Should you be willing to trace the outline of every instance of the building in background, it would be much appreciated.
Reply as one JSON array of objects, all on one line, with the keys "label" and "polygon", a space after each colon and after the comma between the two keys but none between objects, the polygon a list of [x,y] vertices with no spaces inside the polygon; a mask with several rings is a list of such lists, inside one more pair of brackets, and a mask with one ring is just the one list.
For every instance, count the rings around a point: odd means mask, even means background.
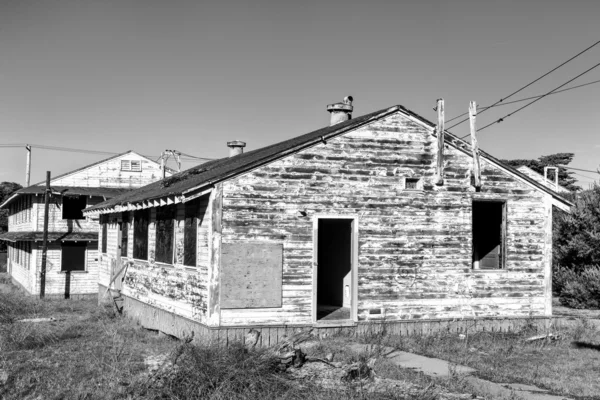
[{"label": "building in background", "polygon": [[[97,293],[98,267],[98,218],[85,218],[81,210],[160,179],[162,179],[161,165],[133,151],[129,151],[118,155],[52,178],[48,217],[48,244],[45,289],[45,295],[65,297],[88,295]],[[3,202],[0,206],[9,210],[8,231],[0,236],[0,240],[7,241],[7,271],[15,282],[31,295],[40,294],[40,277],[42,258],[42,247],[44,220],[44,205],[45,181],[19,190]],[[165,175],[170,176],[173,171],[167,170]]]}]

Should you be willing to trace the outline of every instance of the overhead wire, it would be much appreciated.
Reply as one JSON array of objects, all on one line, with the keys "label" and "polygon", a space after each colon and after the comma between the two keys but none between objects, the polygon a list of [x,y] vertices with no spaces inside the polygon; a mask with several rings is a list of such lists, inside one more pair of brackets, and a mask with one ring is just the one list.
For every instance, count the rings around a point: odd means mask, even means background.
[{"label": "overhead wire", "polygon": [[[52,146],[35,144],[21,143],[13,143],[11,144],[0,144],[0,148],[16,148],[28,146],[35,148],[49,150],[69,152],[88,154],[117,155],[122,153],[105,151],[84,149],[72,148],[57,146]],[[195,159],[196,160],[205,160],[209,161],[214,159],[198,157],[186,154],[185,155],[186,157]],[[144,156],[149,158],[158,160],[162,156],[144,155]],[[185,153],[181,153],[182,155]]]},{"label": "overhead wire", "polygon": [[[594,69],[600,66],[600,63],[595,64],[595,65],[583,72],[573,78],[550,91],[543,95],[530,102],[510,113],[504,116],[493,122],[486,125],[481,128],[477,129],[477,132],[480,132],[485,129],[495,124],[502,122],[507,118],[526,108],[547,96],[555,92],[566,85],[584,75],[588,73]],[[462,139],[470,135],[467,134],[460,138]]]},{"label": "overhead wire", "polygon": [[[490,108],[509,105],[533,99],[544,96],[545,95],[541,94],[512,101],[495,105],[476,107],[479,114],[486,110]],[[564,92],[594,84],[600,83],[600,80],[596,80],[594,81],[579,85],[570,87],[565,89],[556,91],[549,95],[552,95]],[[451,119],[446,121],[446,123],[450,122],[463,116],[468,114],[468,112],[459,115]]]},{"label": "overhead wire", "polygon": [[[590,46],[551,70],[547,72],[538,78],[517,90],[505,97],[500,99],[493,104],[488,109],[493,107],[516,94],[522,91],[537,82],[568,63],[577,58],[594,47],[600,44],[600,40]],[[461,124],[470,118],[466,118],[448,128],[449,129]],[[483,114],[487,109],[482,111]]]}]

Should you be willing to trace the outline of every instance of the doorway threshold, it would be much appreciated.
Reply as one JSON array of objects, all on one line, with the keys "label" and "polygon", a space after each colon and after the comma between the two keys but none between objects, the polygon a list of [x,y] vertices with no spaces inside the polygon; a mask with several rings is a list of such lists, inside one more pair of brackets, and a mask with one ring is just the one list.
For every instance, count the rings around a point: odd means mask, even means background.
[{"label": "doorway threshold", "polygon": [[353,327],[358,326],[356,322],[352,320],[318,320],[317,322],[313,324],[314,329],[315,328],[322,328],[343,327]]}]

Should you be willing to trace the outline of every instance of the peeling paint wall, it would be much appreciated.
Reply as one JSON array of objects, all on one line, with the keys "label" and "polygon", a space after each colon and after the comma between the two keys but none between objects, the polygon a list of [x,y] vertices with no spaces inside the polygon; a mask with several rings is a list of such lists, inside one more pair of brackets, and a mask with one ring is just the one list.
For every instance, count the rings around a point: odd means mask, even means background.
[{"label": "peeling paint wall", "polygon": [[[133,259],[133,212],[129,212],[129,234],[128,257],[121,257],[122,264],[129,263],[122,289],[124,295],[173,313],[200,322],[205,322],[207,307],[207,279],[209,258],[208,241],[208,232],[211,222],[210,217],[208,195],[200,199],[200,212],[205,217],[198,220],[197,233],[196,267],[183,266],[183,255],[185,208],[184,204],[177,204],[173,243],[174,263],[170,264],[155,262],[156,232],[156,209],[151,209],[151,217],[148,232],[148,260],[141,260]],[[110,280],[111,272],[120,254],[117,244],[118,236],[118,223],[122,218],[121,214],[108,214],[109,222],[107,236],[107,254],[101,255],[100,278],[99,283],[106,288]]]},{"label": "peeling paint wall", "polygon": [[[433,186],[436,157],[436,139],[429,130],[400,114],[396,114],[263,167],[223,183],[222,243],[253,241],[284,244],[282,308],[220,310],[221,325],[310,323],[312,314],[313,266],[313,224],[311,216],[319,213],[358,216],[358,321],[543,315],[547,313],[545,285],[547,259],[545,195],[482,159],[482,190],[477,194],[470,183],[471,158],[448,145],[445,151],[445,182],[443,186]],[[478,271],[471,268],[472,246],[472,203],[474,199],[494,199],[507,201],[506,270]],[[422,190],[405,191],[402,183],[409,177],[422,178]],[[370,310],[381,310],[371,315]]]}]

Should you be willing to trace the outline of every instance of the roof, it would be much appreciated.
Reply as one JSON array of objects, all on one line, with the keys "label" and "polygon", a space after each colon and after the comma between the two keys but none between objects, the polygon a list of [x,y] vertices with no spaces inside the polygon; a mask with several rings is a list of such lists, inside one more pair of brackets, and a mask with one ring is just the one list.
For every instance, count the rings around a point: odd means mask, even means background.
[{"label": "roof", "polygon": [[[128,188],[111,188],[89,187],[58,186],[51,186],[52,192],[59,192],[63,195],[67,196],[72,195],[97,196],[101,196],[108,199],[132,190]],[[45,190],[45,186],[28,186],[30,187],[23,188],[16,191],[0,205],[0,208],[6,207],[20,196],[26,194],[44,194]]]},{"label": "roof", "polygon": [[[248,171],[259,166],[297,152],[301,150],[344,133],[361,127],[395,113],[400,112],[433,129],[436,125],[400,105],[397,105],[355,118],[332,126],[328,126],[300,136],[265,147],[235,156],[218,159],[205,163],[169,177],[88,208],[83,212],[88,213],[116,212],[120,206],[127,206],[152,201],[155,206],[169,203],[161,200],[171,198],[170,203],[176,203],[184,201],[186,193],[200,190]],[[504,164],[499,160],[480,150],[481,156],[541,190],[550,194],[566,206],[571,206],[572,204],[547,187],[524,174]],[[447,131],[445,137],[445,142],[471,157],[470,145]]]},{"label": "roof", "polygon": [[[98,232],[48,232],[48,242],[61,241],[98,241]],[[27,232],[7,232],[3,234],[0,234],[0,240],[9,241],[9,242],[26,241],[34,242],[43,241],[43,232],[25,231]]]}]

